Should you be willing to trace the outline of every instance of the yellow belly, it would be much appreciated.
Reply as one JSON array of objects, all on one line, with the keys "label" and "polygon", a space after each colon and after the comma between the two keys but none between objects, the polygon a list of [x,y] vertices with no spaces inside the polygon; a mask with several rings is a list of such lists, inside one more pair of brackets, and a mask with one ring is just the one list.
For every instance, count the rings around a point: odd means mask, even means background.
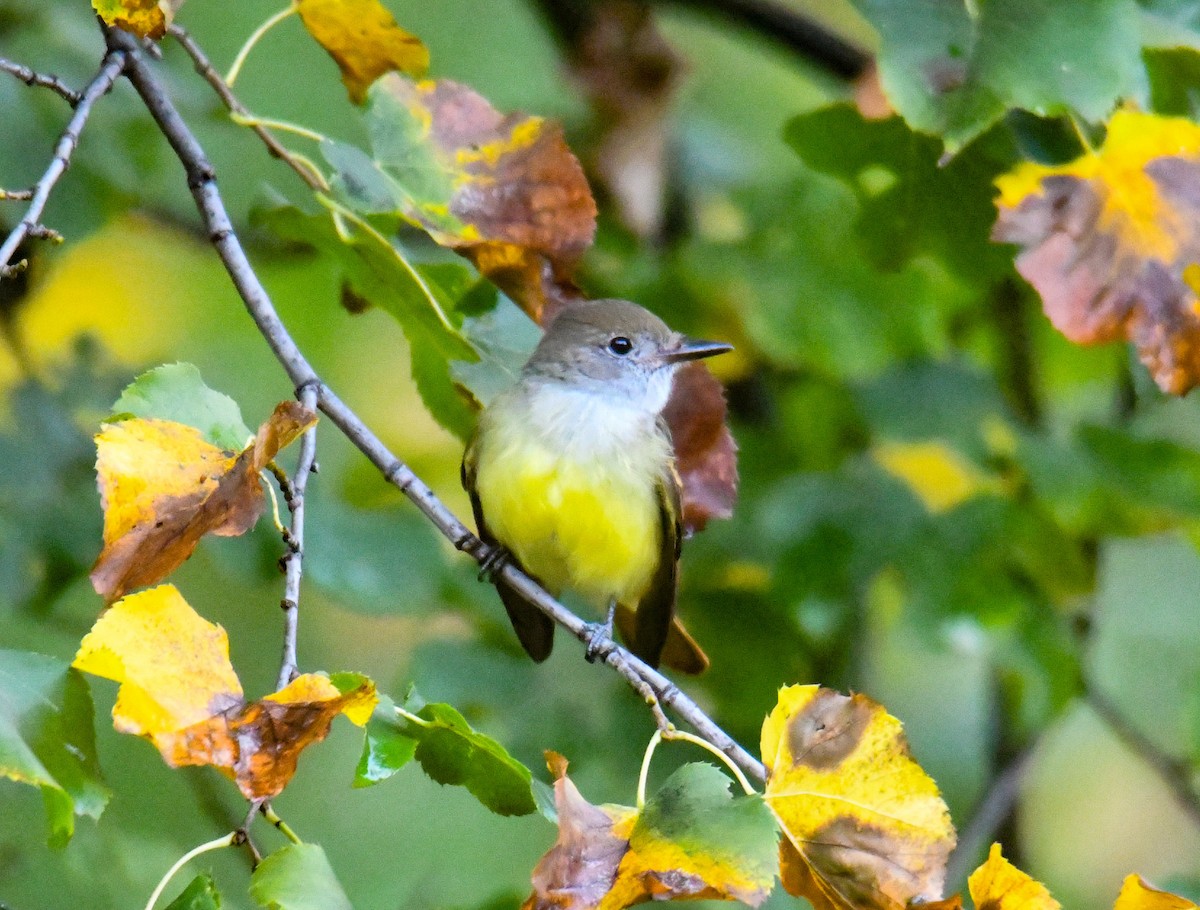
[{"label": "yellow belly", "polygon": [[552,451],[532,439],[515,444],[510,440],[508,445],[482,448],[477,470],[476,489],[486,521],[493,535],[554,594],[568,587],[602,607],[612,598],[634,608],[649,586],[660,556],[661,523],[656,474],[639,468],[627,458],[575,459]]}]

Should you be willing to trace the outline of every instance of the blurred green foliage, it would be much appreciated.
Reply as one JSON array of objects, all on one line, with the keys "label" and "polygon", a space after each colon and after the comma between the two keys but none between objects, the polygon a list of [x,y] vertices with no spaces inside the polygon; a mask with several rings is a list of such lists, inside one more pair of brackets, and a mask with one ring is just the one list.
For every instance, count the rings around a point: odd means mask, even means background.
[{"label": "blurred green foliage", "polygon": [[[1200,836],[1155,775],[1085,704],[1084,681],[1107,694],[1139,733],[1189,768],[1200,768],[1200,557],[1200,411],[1194,398],[1167,401],[1123,348],[1077,349],[1053,332],[1012,265],[1012,250],[989,243],[994,177],[1022,156],[1051,162],[1079,152],[1072,115],[1087,134],[1119,99],[1194,118],[1200,94],[1200,3],[1184,0],[791,3],[855,38],[877,33],[880,73],[898,114],[869,122],[848,102],[851,88],[763,35],[676,3],[658,8],[661,29],[689,66],[667,118],[672,230],[653,244],[632,237],[609,206],[579,280],[590,295],[635,298],[684,331],[734,340],[739,350],[723,367],[740,454],[741,492],[735,515],[685,543],[680,611],[714,660],[710,673],[685,685],[749,749],[780,684],[811,681],[870,694],[904,721],[917,758],[939,783],[961,830],[1014,756],[1035,749],[1014,819],[1001,830],[1006,853],[1071,907],[1107,907],[1130,870],[1195,894]],[[133,375],[164,361],[194,361],[209,384],[234,398],[251,426],[292,393],[201,237],[181,171],[126,85],[101,103],[44,219],[68,237],[61,251],[39,246],[27,295],[13,306],[9,338],[35,367],[0,351],[0,644],[68,662],[101,606],[84,577],[101,539],[90,435]],[[543,667],[523,660],[492,591],[329,426],[319,428],[321,470],[311,487],[300,667],[364,672],[399,701],[412,681],[430,701],[447,702],[541,777],[542,750],[562,751],[589,800],[633,803],[638,763],[654,724],[637,697],[567,644]],[[453,333],[409,317],[423,301],[417,284],[379,286],[378,255],[338,244],[292,175],[227,118],[177,45],[165,42],[163,68],[175,97],[213,160],[224,195],[283,317],[323,376],[457,511],[469,514],[456,474],[470,411],[452,389],[456,381],[486,401],[536,337],[509,302],[481,284],[468,266],[406,233],[401,245],[453,316]],[[554,836],[544,819],[493,817],[461,789],[436,787],[409,767],[378,787],[351,789],[363,737],[343,724],[311,752],[275,808],[307,840],[320,842],[354,907],[513,907],[528,890],[528,872]],[[168,771],[147,744],[114,734],[106,718],[116,687],[93,681],[99,761],[114,796],[98,822],[84,819],[66,849],[47,849],[38,791],[0,779],[0,902],[13,909],[138,906],[178,855],[240,823],[246,809],[231,784],[205,770]],[[585,160],[594,128],[535,4],[518,0],[420,2],[389,0],[398,21],[430,46],[435,76],[465,81],[499,108],[562,117]],[[207,541],[174,580],[203,615],[225,626],[248,695],[272,691],[279,643],[280,542],[266,523],[248,539]],[[308,125],[344,143],[366,147],[363,117],[347,103],[334,66],[292,21],[268,35],[236,87],[251,111]],[[3,55],[80,84],[102,51],[90,10],[82,0],[0,0]],[[61,99],[0,78],[0,186],[19,188],[37,179],[67,113]],[[190,0],[180,18],[220,67],[278,2]],[[165,248],[178,267],[156,270],[162,297],[131,280],[102,284],[74,249],[100,240],[115,275],[137,275]],[[250,907],[242,854],[208,854],[189,871],[212,870],[226,907]],[[941,460],[907,475],[884,455],[929,443]],[[923,495],[953,474],[965,494],[943,508]],[[658,783],[695,751],[672,745],[653,767]],[[340,306],[346,288],[379,307],[354,316]],[[147,227],[120,217],[134,207],[148,214]]]}]

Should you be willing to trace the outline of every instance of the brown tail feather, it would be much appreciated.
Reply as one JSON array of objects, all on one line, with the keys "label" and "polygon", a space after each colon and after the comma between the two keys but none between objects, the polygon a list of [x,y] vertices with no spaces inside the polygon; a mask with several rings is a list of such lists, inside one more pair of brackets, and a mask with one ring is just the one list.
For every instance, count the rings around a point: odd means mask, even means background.
[{"label": "brown tail feather", "polygon": [[[670,668],[686,674],[697,675],[704,672],[710,665],[709,659],[703,650],[681,623],[677,617],[672,617],[662,652],[659,661],[652,661],[656,666],[659,662]],[[623,605],[619,605],[616,612],[615,623],[623,640],[628,643],[635,641],[636,623],[636,615],[633,610]]]}]

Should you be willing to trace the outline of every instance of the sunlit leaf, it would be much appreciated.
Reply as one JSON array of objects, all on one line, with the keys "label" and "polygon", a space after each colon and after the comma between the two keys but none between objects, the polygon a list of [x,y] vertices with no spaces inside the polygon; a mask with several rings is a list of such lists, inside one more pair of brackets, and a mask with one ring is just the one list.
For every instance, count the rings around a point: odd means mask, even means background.
[{"label": "sunlit leaf", "polygon": [[547,753],[548,764],[555,777],[555,802],[560,834],[555,844],[539,862],[532,876],[534,891],[523,906],[527,910],[586,910],[619,910],[647,900],[735,899],[755,907],[766,899],[775,879],[777,827],[759,797],[731,796],[728,777],[707,764],[687,764],[674,773],[640,810],[614,805],[595,806],[587,802],[566,774],[566,759],[555,753]]},{"label": "sunlit leaf", "polygon": [[900,722],[864,695],[847,696],[813,685],[781,688],[778,704],[763,724],[761,750],[770,775],[764,797],[785,831],[781,846],[781,877],[788,892],[808,898],[818,910],[896,910],[915,900],[941,900],[947,858],[956,841],[949,814],[932,779],[911,759]]},{"label": "sunlit leaf", "polygon": [[385,696],[380,696],[379,703],[365,727],[364,747],[353,780],[353,787],[364,787],[373,785],[391,777],[414,757],[418,741],[402,731],[396,718],[394,702]]},{"label": "sunlit leaf", "polygon": [[1196,910],[1197,905],[1192,901],[1169,892],[1153,888],[1136,874],[1130,874],[1124,879],[1121,890],[1115,902],[1113,910]]},{"label": "sunlit leaf", "polygon": [[937,513],[947,511],[973,497],[995,487],[989,478],[956,451],[940,441],[905,442],[884,440],[872,449],[872,456],[883,468],[906,484],[930,512]]},{"label": "sunlit leaf", "polygon": [[169,420],[198,429],[205,440],[224,450],[240,451],[252,436],[252,432],[244,423],[239,407],[233,399],[205,385],[197,368],[191,364],[175,363],[157,367],[141,375],[124,389],[112,408],[113,415]]},{"label": "sunlit leaf", "polygon": [[192,880],[180,895],[167,906],[165,910],[220,910],[221,904],[221,898],[212,877],[207,874],[201,874]]},{"label": "sunlit leaf", "polygon": [[159,39],[164,35],[175,13],[182,4],[184,0],[92,0],[92,4],[97,13],[107,25],[117,27],[143,38]]},{"label": "sunlit leaf", "polygon": [[336,61],[351,100],[358,104],[364,100],[368,87],[382,74],[396,70],[415,76],[423,75],[429,64],[429,52],[419,39],[399,27],[391,14],[379,0],[297,0],[297,10],[307,30]]},{"label": "sunlit leaf", "polygon": [[236,537],[252,528],[266,505],[259,473],[274,456],[316,420],[316,414],[293,401],[281,403],[241,454],[232,455],[206,441],[198,429],[169,421],[137,418],[104,425],[96,437],[98,483],[105,512],[104,547],[91,573],[93,587],[107,600],[114,600],[132,588],[155,583],[185,562],[205,533]]},{"label": "sunlit leaf", "polygon": [[1052,898],[1046,887],[1015,867],[1003,857],[999,843],[992,845],[988,859],[970,875],[968,882],[970,894],[977,910],[1053,910],[1059,910],[1061,904]]},{"label": "sunlit leaf", "polygon": [[1013,107],[1045,116],[1074,111],[1089,121],[1105,117],[1119,99],[1144,91],[1137,5],[1131,0],[1088,0],[1084,3],[1050,0],[991,0],[978,6],[929,0],[897,4],[888,0],[855,0],[855,5],[880,33],[879,73],[887,97],[914,129],[942,136],[950,150],[960,148]]},{"label": "sunlit leaf", "polygon": [[50,843],[62,847],[74,833],[74,817],[79,814],[99,818],[110,794],[101,780],[94,739],[92,699],[85,681],[79,674],[54,658],[21,651],[0,650],[0,776],[42,789]]},{"label": "sunlit leaf", "polygon": [[[580,255],[591,243],[595,228],[596,207],[581,168],[564,141],[560,126],[536,117],[500,114],[481,96],[464,86],[446,80],[415,83],[394,74],[376,81],[369,94],[368,122],[375,166],[392,186],[395,210],[429,232],[436,241],[463,254],[537,320],[547,303],[556,303]],[[344,156],[337,176],[343,185],[378,186],[378,176],[346,170]]]},{"label": "sunlit leaf", "polygon": [[1195,228],[1200,218],[1200,201],[1191,190],[1200,176],[1200,127],[1188,120],[1124,111],[1113,116],[1103,147],[1068,164],[1050,167],[1026,162],[997,180],[999,213],[993,233],[995,239],[1023,246],[1016,268],[1039,291],[1048,317],[1058,330],[1075,343],[1093,344],[1128,338],[1162,390],[1183,395],[1200,381],[1200,235]]},{"label": "sunlit leaf", "polygon": [[235,781],[248,799],[262,799],[277,795],[294,775],[300,751],[326,737],[334,717],[342,713],[359,726],[367,722],[376,700],[373,684],[363,676],[336,680],[317,674],[300,675],[283,689],[255,702],[247,702],[228,657],[228,639],[223,629],[199,617],[173,586],[165,585],[121,599],[99,618],[82,643],[72,666],[121,683],[113,713],[115,729],[151,739],[170,766],[213,765]]},{"label": "sunlit leaf", "polygon": [[304,843],[289,845],[264,858],[252,874],[249,889],[251,895],[258,904],[268,910],[353,910],[323,850],[318,844]]}]

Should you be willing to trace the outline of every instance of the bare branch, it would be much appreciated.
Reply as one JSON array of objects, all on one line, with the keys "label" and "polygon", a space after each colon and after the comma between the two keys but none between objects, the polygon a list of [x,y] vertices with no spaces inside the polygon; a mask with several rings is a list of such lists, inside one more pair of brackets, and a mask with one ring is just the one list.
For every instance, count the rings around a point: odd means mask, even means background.
[{"label": "bare branch", "polygon": [[47,88],[59,95],[73,107],[77,106],[81,100],[81,95],[69,87],[56,76],[52,74],[42,74],[26,66],[4,58],[0,58],[0,71],[10,73],[27,85]]},{"label": "bare branch", "polygon": [[[284,645],[277,687],[281,689],[291,682],[298,672],[296,644],[297,640],[300,589],[303,566],[305,504],[304,500],[308,480],[314,468],[316,449],[316,426],[310,428],[302,435],[296,470],[285,492],[287,506],[291,514],[289,534],[289,549],[283,558],[285,573],[285,593],[281,603],[284,613]],[[317,403],[317,390],[310,385],[299,390],[299,399],[306,408],[313,409]]]},{"label": "bare branch", "polygon": [[0,279],[11,277],[25,267],[23,263],[9,264],[18,247],[28,237],[62,239],[58,234],[40,224],[40,219],[54,186],[67,169],[94,104],[103,95],[108,92],[125,67],[127,58],[125,50],[110,50],[103,60],[97,74],[83,91],[75,105],[75,111],[54,148],[52,160],[43,175],[32,188],[29,205],[24,217],[0,246]]},{"label": "bare branch", "polygon": [[[251,265],[231,223],[216,184],[213,169],[204,152],[131,38],[124,33],[110,29],[107,33],[110,47],[129,53],[127,75],[186,170],[187,180],[210,238],[253,320],[299,392],[315,390],[318,407],[382,473],[388,481],[402,491],[454,546],[482,563],[493,551],[473,534],[413,471],[386,448],[376,435],[323,383],[290,336]],[[764,766],[734,741],[668,679],[614,643],[599,656],[642,693],[646,684],[660,704],[667,706],[730,759],[760,781],[766,777]],[[583,643],[589,639],[590,627],[511,563],[499,572],[510,586]]]},{"label": "bare branch", "polygon": [[[196,70],[209,84],[220,98],[228,110],[237,115],[250,120],[254,119],[252,113],[243,105],[200,47],[184,28],[174,24],[167,30],[192,58]],[[284,146],[268,128],[256,122],[251,125],[253,132],[259,136],[272,156],[283,160],[313,191],[325,191],[329,189],[322,175],[313,171],[311,165],[306,165]]]},{"label": "bare branch", "polygon": [[1023,782],[1032,762],[1036,747],[1036,743],[1024,747],[1000,772],[993,780],[988,790],[975,809],[969,821],[959,832],[957,844],[947,864],[946,881],[949,886],[965,880],[979,853],[984,851],[993,842],[998,831],[1011,816]]},{"label": "bare branch", "polygon": [[1200,797],[1193,785],[1192,771],[1189,763],[1169,754],[1132,724],[1113,701],[1090,680],[1084,680],[1084,698],[1087,703],[1124,744],[1134,752],[1155,771],[1171,792],[1176,802],[1196,825],[1200,828]]}]

